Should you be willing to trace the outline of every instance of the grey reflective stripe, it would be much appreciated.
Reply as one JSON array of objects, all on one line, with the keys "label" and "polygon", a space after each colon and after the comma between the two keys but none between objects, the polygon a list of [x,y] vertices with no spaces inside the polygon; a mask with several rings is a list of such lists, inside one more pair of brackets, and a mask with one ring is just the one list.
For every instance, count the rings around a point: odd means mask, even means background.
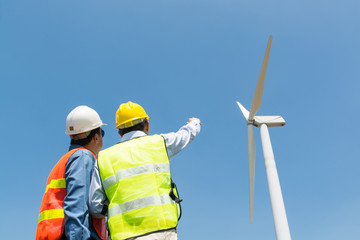
[{"label": "grey reflective stripe", "polygon": [[113,216],[125,213],[134,210],[142,208],[149,206],[158,205],[171,204],[175,204],[175,202],[168,196],[170,195],[152,195],[154,196],[150,196],[126,202],[122,204],[116,205],[112,207],[108,210],[108,216],[109,218]]},{"label": "grey reflective stripe", "polygon": [[116,174],[109,177],[105,179],[102,183],[104,190],[108,189],[108,188],[122,179],[139,175],[147,173],[160,172],[170,172],[170,170],[169,163],[158,163],[156,164],[148,164],[135,167],[122,170],[118,171]]}]

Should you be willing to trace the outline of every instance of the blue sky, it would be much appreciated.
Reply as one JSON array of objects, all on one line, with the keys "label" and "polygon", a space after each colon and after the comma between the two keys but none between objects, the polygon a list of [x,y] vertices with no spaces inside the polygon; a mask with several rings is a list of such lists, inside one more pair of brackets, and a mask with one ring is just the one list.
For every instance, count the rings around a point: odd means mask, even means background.
[{"label": "blue sky", "polygon": [[275,239],[275,235],[259,133],[256,128],[257,153],[253,225],[249,223],[247,147],[247,125],[235,101],[239,101],[249,110],[269,35],[273,34],[273,39],[261,108],[257,115],[282,115],[287,122],[286,127],[269,129],[284,197],[292,239],[318,240],[359,239],[360,209],[359,141],[360,79],[360,3],[356,0],[332,1],[291,1],[179,0],[157,1],[90,0],[84,1],[0,0],[0,97],[2,136],[0,140],[2,155],[1,187],[0,228],[2,239],[34,239],[39,209],[48,174],[59,158],[67,151],[69,139],[65,133],[65,120],[68,113],[78,105],[87,105],[95,109],[107,124],[105,128],[104,149],[119,141],[115,126],[115,113],[120,103],[131,100],[142,105],[150,117],[150,134],[177,131],[191,117],[198,117],[204,122],[200,135],[188,148],[172,159],[172,175],[183,199],[183,216],[179,225],[179,238],[188,240],[201,239]]}]

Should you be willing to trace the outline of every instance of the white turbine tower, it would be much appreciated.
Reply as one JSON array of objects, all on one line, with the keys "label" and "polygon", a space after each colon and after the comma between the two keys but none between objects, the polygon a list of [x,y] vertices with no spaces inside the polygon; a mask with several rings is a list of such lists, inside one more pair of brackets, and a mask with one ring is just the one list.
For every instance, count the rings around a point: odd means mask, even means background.
[{"label": "white turbine tower", "polygon": [[253,129],[253,126],[260,128],[260,132],[265,163],[268,185],[272,209],[276,235],[278,240],[287,240],[291,239],[286,213],[279,180],[272,148],[269,134],[268,127],[284,126],[286,122],[281,116],[254,116],[260,107],[261,103],[264,84],[267,66],[272,39],[270,35],[267,47],[260,74],[251,106],[250,113],[238,102],[237,103],[247,121],[248,127],[248,150],[249,172],[249,187],[250,221],[252,224],[253,216],[254,186],[255,172],[255,160],[256,146]]}]

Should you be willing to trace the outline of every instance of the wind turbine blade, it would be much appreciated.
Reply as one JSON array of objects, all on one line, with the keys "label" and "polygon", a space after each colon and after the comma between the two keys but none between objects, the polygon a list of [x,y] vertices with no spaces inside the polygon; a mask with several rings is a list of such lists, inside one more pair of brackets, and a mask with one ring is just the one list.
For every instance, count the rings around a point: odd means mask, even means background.
[{"label": "wind turbine blade", "polygon": [[249,124],[248,125],[248,151],[249,171],[249,195],[250,215],[250,223],[252,223],[253,219],[253,211],[254,193],[254,187],[255,173],[255,169],[256,149],[256,144],[254,136],[253,127],[253,125]]},{"label": "wind turbine blade", "polygon": [[237,100],[236,102],[238,105],[244,116],[246,120],[248,120],[249,114],[249,113]]},{"label": "wind turbine blade", "polygon": [[262,98],[264,84],[266,73],[267,67],[270,51],[272,39],[272,35],[270,35],[268,43],[263,62],[262,66],[258,80],[256,88],[251,107],[249,117],[249,121],[253,119],[256,113],[260,107]]}]

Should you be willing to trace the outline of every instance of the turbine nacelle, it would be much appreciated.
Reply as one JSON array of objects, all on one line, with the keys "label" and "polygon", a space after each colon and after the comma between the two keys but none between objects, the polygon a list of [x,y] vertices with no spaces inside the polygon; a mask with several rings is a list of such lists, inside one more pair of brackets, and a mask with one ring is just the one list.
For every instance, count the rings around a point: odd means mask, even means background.
[{"label": "turbine nacelle", "polygon": [[253,125],[257,127],[260,127],[261,124],[265,124],[269,127],[277,127],[284,126],[286,123],[284,119],[280,116],[255,116],[254,120],[253,121]]},{"label": "turbine nacelle", "polygon": [[249,119],[249,113],[247,109],[245,108],[237,101],[237,103],[241,110],[248,124],[258,127],[260,127],[261,124],[265,124],[269,127],[277,127],[284,126],[286,123],[284,119],[280,116],[254,116],[254,119],[250,120]]}]

